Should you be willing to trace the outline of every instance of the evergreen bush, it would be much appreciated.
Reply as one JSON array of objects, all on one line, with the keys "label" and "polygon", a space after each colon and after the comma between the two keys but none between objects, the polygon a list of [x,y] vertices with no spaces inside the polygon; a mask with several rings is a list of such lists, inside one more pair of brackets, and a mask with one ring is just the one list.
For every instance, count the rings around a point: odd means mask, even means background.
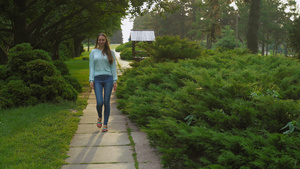
[{"label": "evergreen bush", "polygon": [[47,102],[45,101],[58,102],[64,100],[77,100],[78,91],[81,92],[81,86],[75,78],[67,76],[60,76],[65,74],[69,74],[66,66],[63,62],[59,61],[52,62],[50,56],[45,52],[41,50],[35,50],[27,43],[17,45],[13,48],[11,48],[8,54],[8,63],[5,67],[1,67],[0,80],[0,108],[8,108],[22,106],[34,105],[40,102]]},{"label": "evergreen bush", "polygon": [[121,52],[126,49],[128,48],[132,48],[132,41],[128,42],[127,42],[118,46],[117,46],[115,50],[117,51],[115,52]]},{"label": "evergreen bush", "polygon": [[236,48],[236,45],[239,48],[246,48],[246,46],[242,44],[239,40],[237,42],[235,35],[234,30],[231,29],[230,26],[225,26],[223,30],[222,28],[222,37],[218,39],[216,43],[213,44],[213,48],[218,48],[220,50],[232,50]]},{"label": "evergreen bush", "polygon": [[76,89],[80,94],[82,91],[82,86],[79,82],[77,78],[74,77],[69,75],[66,75],[62,77],[68,82],[68,83],[74,87],[74,89]]},{"label": "evergreen bush", "polygon": [[119,86],[116,94],[118,98],[119,108],[146,131],[153,145],[157,146],[162,153],[163,164],[167,168],[287,168],[297,169],[300,157],[300,136],[297,128],[289,135],[282,134],[289,130],[283,127],[300,119],[300,64],[296,59],[281,57],[270,57],[247,54],[237,55],[232,52],[227,52],[194,59],[179,60],[175,62],[154,63],[147,59],[140,62],[139,66],[126,71],[119,79]]},{"label": "evergreen bush", "polygon": [[171,37],[173,36],[165,36],[161,37],[156,37],[156,41],[150,44],[144,42],[141,46],[140,44],[139,46],[148,52],[155,62],[159,62],[172,61],[176,62],[181,59],[193,59],[201,55],[201,54],[203,50],[200,46],[200,45],[195,42],[187,41],[186,39],[182,39],[181,40],[179,36]]},{"label": "evergreen bush", "polygon": [[15,74],[22,74],[26,73],[26,64],[31,61],[34,60],[39,59],[51,62],[51,57],[45,51],[39,50],[38,49],[34,50],[33,49],[28,43],[23,43],[25,44],[20,44],[15,46],[15,47],[10,49],[8,55],[8,59],[7,68],[9,68]]},{"label": "evergreen bush", "polygon": [[61,75],[70,75],[69,70],[66,63],[60,60],[57,60],[53,61],[53,63],[57,70],[59,70]]},{"label": "evergreen bush", "polygon": [[54,65],[50,62],[45,61],[40,59],[35,59],[37,60],[33,60],[27,63],[25,69],[26,67],[27,72],[25,77],[28,83],[31,84],[31,83],[40,84],[42,83],[45,76],[55,76],[57,75],[57,71]]},{"label": "evergreen bush", "polygon": [[123,50],[120,54],[120,58],[123,60],[132,60],[132,49],[131,48],[127,48]]}]

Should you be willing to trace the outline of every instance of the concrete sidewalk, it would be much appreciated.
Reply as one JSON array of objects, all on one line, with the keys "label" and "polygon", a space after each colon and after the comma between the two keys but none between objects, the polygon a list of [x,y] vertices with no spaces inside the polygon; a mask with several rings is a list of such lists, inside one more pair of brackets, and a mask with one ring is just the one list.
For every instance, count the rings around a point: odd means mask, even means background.
[{"label": "concrete sidewalk", "polygon": [[[146,134],[144,133],[124,115],[117,109],[117,105],[115,92],[112,93],[111,102],[111,112],[108,124],[108,132],[102,132],[102,127],[100,130],[96,125],[97,120],[96,103],[96,99],[93,91],[89,97],[87,106],[82,116],[77,130],[71,142],[68,154],[69,158],[65,159],[66,164],[60,169],[135,169],[135,161],[133,155],[136,154],[139,169],[161,169],[162,167],[160,159],[156,150],[150,147]],[[128,68],[129,66],[128,62],[122,61],[119,57],[119,53],[116,52],[117,58],[120,65]],[[135,145],[131,145],[129,138],[128,128],[131,128],[131,136]]]}]

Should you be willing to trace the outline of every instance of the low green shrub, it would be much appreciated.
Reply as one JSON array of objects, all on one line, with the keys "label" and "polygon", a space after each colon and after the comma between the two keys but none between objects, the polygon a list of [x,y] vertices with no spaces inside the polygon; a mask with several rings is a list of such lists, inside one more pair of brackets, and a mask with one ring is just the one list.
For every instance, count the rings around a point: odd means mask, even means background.
[{"label": "low green shrub", "polygon": [[181,59],[193,59],[201,55],[201,54],[203,50],[196,42],[187,41],[186,39],[182,39],[181,40],[179,36],[171,37],[173,36],[165,36],[161,37],[156,37],[156,41],[152,43],[148,44],[149,43],[144,43],[140,45],[139,46],[148,52],[155,62],[161,62],[172,61],[176,62]]},{"label": "low green shrub", "polygon": [[231,29],[230,26],[225,26],[223,30],[222,28],[222,37],[218,39],[216,43],[213,44],[213,49],[217,49],[222,51],[226,50],[235,49],[237,45],[240,48],[246,48],[246,47],[242,42],[238,40],[237,42],[236,37],[234,30]]},{"label": "low green shrub", "polygon": [[1,95],[0,100],[1,107],[6,108],[13,106],[13,107],[18,106],[26,106],[30,105],[35,104],[37,103],[37,99],[31,96],[31,94],[32,90],[21,80],[10,80],[7,85],[3,86],[3,87],[0,91]]},{"label": "low green shrub", "polygon": [[163,154],[162,158],[164,166],[168,168],[262,168],[297,168],[298,160],[300,156],[298,147],[300,145],[298,136],[292,136],[275,133],[271,134],[265,131],[257,130],[251,128],[244,130],[235,130],[223,132],[217,131],[205,126],[190,126],[171,117],[163,117],[160,119],[152,119],[148,129],[145,130],[152,141],[151,144],[158,145],[160,150]]},{"label": "low green shrub", "polygon": [[38,49],[34,50],[33,49],[28,43],[23,43],[25,44],[20,44],[15,46],[15,47],[10,49],[8,55],[8,59],[7,68],[9,68],[15,74],[23,74],[25,71],[26,73],[26,64],[31,61],[34,60],[39,59],[51,62],[51,58],[48,54],[47,52]]},{"label": "low green shrub", "polygon": [[75,88],[73,89],[76,89],[80,94],[82,91],[82,86],[78,80],[78,79],[74,77],[69,75],[66,75],[62,77],[67,81],[65,82],[67,82]]},{"label": "low green shrub", "polygon": [[[0,108],[9,108],[21,106],[35,105],[35,104],[48,101],[53,102],[59,102],[65,100],[76,100],[79,92],[81,92],[82,88],[77,79],[69,76],[67,65],[61,61],[52,62],[51,59],[47,53],[41,50],[35,50],[27,43],[17,45],[13,48],[10,49],[8,56],[9,58],[8,63],[5,67],[1,67],[0,80]],[[62,77],[61,75],[68,75]]]},{"label": "low green shrub", "polygon": [[67,64],[63,61],[59,60],[55,60],[54,62],[53,60],[53,63],[57,70],[59,70],[61,75],[70,75],[69,70]]},{"label": "low green shrub", "polygon": [[132,48],[132,41],[128,42],[127,42],[123,44],[122,44],[117,47],[116,46],[116,50],[115,48],[116,52],[121,52],[126,49],[128,48]]},{"label": "low green shrub", "polygon": [[148,59],[141,61],[138,66],[128,70],[119,78],[119,86],[116,94],[118,98],[119,108],[147,132],[152,142],[163,154],[163,163],[166,168],[292,168],[297,168],[300,157],[299,132],[297,128],[289,135],[283,135],[291,129],[286,128],[282,129],[287,123],[300,120],[300,76],[299,63],[296,59],[281,57],[270,57],[247,54],[243,55],[237,55],[232,52],[227,52],[194,59],[178,60],[177,64],[173,62],[155,63]]},{"label": "low green shrub", "polygon": [[39,84],[41,84],[42,83],[45,76],[55,76],[57,75],[57,71],[54,65],[50,62],[49,62],[39,59],[35,60],[33,60],[27,63],[26,67],[27,71],[25,78],[26,79],[28,84],[34,83]]},{"label": "low green shrub", "polygon": [[120,58],[123,60],[132,60],[132,49],[131,48],[127,48],[123,50],[120,54]]},{"label": "low green shrub", "polygon": [[62,101],[59,99],[56,98],[60,98],[68,100],[76,100],[77,94],[78,94],[76,90],[69,84],[67,83],[63,77],[57,76],[45,76],[44,79],[43,85],[44,87],[45,85],[47,98],[56,102]]}]

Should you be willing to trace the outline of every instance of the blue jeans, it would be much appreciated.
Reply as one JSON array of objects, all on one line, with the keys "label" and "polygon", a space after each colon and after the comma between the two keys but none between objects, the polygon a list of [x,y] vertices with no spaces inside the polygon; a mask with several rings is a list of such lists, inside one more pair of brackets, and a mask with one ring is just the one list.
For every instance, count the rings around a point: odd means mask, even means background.
[{"label": "blue jeans", "polygon": [[[99,119],[100,118],[102,118],[102,110],[104,104],[104,125],[107,125],[110,114],[110,100],[113,87],[113,77],[110,75],[100,75],[94,77],[94,89],[96,97],[97,104],[96,107]],[[103,88],[104,90],[104,98],[103,95]]]}]

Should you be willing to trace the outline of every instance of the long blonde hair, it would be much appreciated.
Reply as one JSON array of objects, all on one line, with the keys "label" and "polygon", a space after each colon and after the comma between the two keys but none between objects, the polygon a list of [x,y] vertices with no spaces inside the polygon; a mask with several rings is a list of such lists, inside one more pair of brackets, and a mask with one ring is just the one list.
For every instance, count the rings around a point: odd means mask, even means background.
[{"label": "long blonde hair", "polygon": [[106,54],[107,57],[110,64],[112,64],[114,60],[114,58],[113,58],[109,44],[109,42],[106,34],[102,33],[101,33],[97,36],[95,48],[98,48],[99,47],[98,42],[99,37],[101,36],[105,37],[106,41],[105,46],[104,44],[104,49],[102,50],[102,54]]}]

